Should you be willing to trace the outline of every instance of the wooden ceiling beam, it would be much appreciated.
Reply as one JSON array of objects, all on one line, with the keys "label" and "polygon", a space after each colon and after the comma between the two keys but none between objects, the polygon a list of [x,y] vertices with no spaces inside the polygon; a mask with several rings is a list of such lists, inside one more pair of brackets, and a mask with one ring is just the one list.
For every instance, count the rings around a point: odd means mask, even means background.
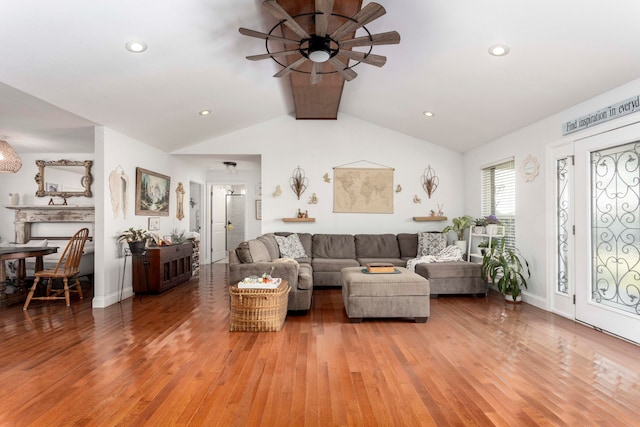
[{"label": "wooden ceiling beam", "polygon": [[[337,119],[337,115],[345,80],[337,73],[323,74],[321,81],[315,84],[310,83],[311,62],[307,61],[299,70],[309,73],[293,72],[289,74],[295,108],[296,119]],[[306,13],[310,14],[308,18],[301,18],[296,21],[309,33],[314,33],[314,22],[315,0],[278,0],[279,4],[292,16]],[[333,13],[349,17],[355,15],[361,8],[362,0],[341,0],[334,3]],[[328,34],[330,34],[346,21],[334,17],[329,23]],[[284,28],[283,36],[289,38],[298,38],[289,28]],[[335,71],[328,63],[323,63],[322,72],[330,72]],[[287,65],[297,60],[299,56],[286,57]],[[353,38],[355,33],[343,38]]]}]

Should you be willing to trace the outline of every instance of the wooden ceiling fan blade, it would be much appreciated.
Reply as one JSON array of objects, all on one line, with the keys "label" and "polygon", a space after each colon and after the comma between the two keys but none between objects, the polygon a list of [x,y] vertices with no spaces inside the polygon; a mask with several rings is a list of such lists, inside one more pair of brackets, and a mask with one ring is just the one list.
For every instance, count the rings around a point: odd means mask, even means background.
[{"label": "wooden ceiling fan blade", "polygon": [[283,77],[291,73],[295,69],[306,61],[307,61],[307,58],[303,57],[302,57],[295,61],[285,68],[284,68],[274,75],[273,77]]},{"label": "wooden ceiling fan blade", "polygon": [[278,41],[287,44],[295,44],[300,45],[300,40],[289,39],[261,32],[240,27],[239,30],[240,33],[246,36],[258,38],[263,39],[267,39],[271,41]]},{"label": "wooden ceiling fan blade", "polygon": [[291,29],[295,33],[302,38],[307,38],[311,37],[275,0],[267,0],[263,2],[263,7],[269,11],[276,19],[284,21],[282,23]]},{"label": "wooden ceiling fan blade", "polygon": [[386,57],[384,56],[372,54],[367,54],[362,52],[347,50],[340,49],[338,54],[351,59],[364,63],[380,67],[384,66],[386,62]]},{"label": "wooden ceiling fan blade", "polygon": [[384,15],[387,11],[380,4],[373,2],[368,4],[349,20],[342,25],[331,34],[331,38],[338,40],[345,35],[356,30],[361,27]]},{"label": "wooden ceiling fan blade", "polygon": [[389,32],[381,33],[369,36],[365,36],[343,41],[340,42],[340,48],[348,48],[364,46],[398,44],[400,43],[400,34],[396,31]]},{"label": "wooden ceiling fan blade", "polygon": [[330,16],[333,9],[334,0],[316,0],[315,3],[316,14],[315,17],[315,34],[321,37],[325,37],[327,30]]},{"label": "wooden ceiling fan blade", "polygon": [[312,69],[310,77],[310,82],[311,84],[315,84],[319,83],[322,79],[322,75],[321,73],[322,67],[322,63],[318,63],[314,62],[313,63]]},{"label": "wooden ceiling fan blade", "polygon": [[245,58],[247,59],[255,61],[259,60],[268,59],[274,57],[287,56],[299,53],[299,50],[295,49],[297,50],[290,50],[286,51],[274,52],[263,54],[248,56]]},{"label": "wooden ceiling fan blade", "polygon": [[350,81],[357,77],[357,73],[351,69],[346,68],[345,64],[339,60],[335,57],[331,57],[328,61],[333,67],[345,80]]}]

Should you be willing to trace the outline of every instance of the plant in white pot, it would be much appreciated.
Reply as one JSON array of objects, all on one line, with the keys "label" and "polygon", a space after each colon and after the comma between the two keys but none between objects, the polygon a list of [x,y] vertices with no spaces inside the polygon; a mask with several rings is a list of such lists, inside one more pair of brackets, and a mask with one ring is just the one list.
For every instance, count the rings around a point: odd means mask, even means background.
[{"label": "plant in white pot", "polygon": [[135,229],[131,227],[127,230],[126,230],[117,237],[117,241],[126,241],[128,244],[132,254],[140,254],[144,251],[146,246],[147,240],[151,237],[148,231],[143,229]]},{"label": "plant in white pot", "polygon": [[463,254],[466,253],[466,241],[464,241],[464,230],[470,227],[471,224],[473,224],[473,219],[470,215],[465,215],[460,217],[454,218],[452,219],[453,225],[446,226],[442,231],[445,234],[451,231],[455,232],[457,239],[453,244],[461,248]]},{"label": "plant in white pot", "polygon": [[505,300],[508,301],[511,296],[511,301],[516,302],[521,301],[521,296],[522,288],[527,288],[527,280],[530,276],[529,264],[517,248],[512,249],[505,247],[503,239],[502,242],[489,250],[484,255],[481,269],[483,277],[490,281],[492,285],[497,287],[498,291],[505,295]]}]

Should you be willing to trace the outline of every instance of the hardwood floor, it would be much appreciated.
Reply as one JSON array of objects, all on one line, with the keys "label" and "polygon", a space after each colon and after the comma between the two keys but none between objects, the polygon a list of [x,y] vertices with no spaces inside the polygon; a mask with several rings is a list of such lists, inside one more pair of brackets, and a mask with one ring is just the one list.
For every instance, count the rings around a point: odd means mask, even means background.
[{"label": "hardwood floor", "polygon": [[360,324],[351,324],[345,316],[339,289],[317,289],[311,311],[303,315],[289,315],[282,332],[228,332],[228,296],[223,264],[202,267],[200,281],[182,285],[161,295],[130,299],[105,309],[91,310],[90,299],[73,301],[69,309],[62,303],[33,302],[27,313],[18,305],[0,310],[0,425],[78,426],[149,425],[375,426],[474,425],[600,425],[623,426],[640,425],[640,348],[525,304],[518,306],[506,304],[495,293],[487,298],[446,297],[431,301],[431,316],[427,323],[418,324],[403,320],[365,320]]}]

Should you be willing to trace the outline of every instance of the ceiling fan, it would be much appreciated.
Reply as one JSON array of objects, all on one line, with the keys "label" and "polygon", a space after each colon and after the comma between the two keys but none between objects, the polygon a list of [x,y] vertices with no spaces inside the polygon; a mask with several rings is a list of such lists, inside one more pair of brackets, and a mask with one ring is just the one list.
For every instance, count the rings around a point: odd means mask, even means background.
[{"label": "ceiling fan", "polygon": [[[239,29],[240,33],[247,36],[264,39],[267,53],[245,57],[253,61],[271,58],[284,68],[273,76],[282,78],[295,71],[310,74],[310,84],[320,83],[323,74],[339,73],[346,81],[352,80],[358,75],[352,68],[361,63],[382,67],[386,62],[386,56],[371,54],[373,45],[399,44],[401,35],[395,31],[376,34],[371,34],[365,26],[386,13],[384,7],[377,3],[371,2],[350,18],[333,12],[334,0],[315,0],[315,12],[307,13],[291,16],[274,0],[265,0],[262,6],[280,21],[267,33],[260,32],[244,28]],[[280,42],[287,46],[294,46],[294,49],[273,52],[269,50],[269,41]],[[310,35],[297,20],[314,19],[314,32]],[[345,21],[329,34],[330,17]],[[365,29],[367,36],[344,39],[359,28]],[[294,55],[299,57],[286,65],[277,59]],[[370,47],[368,52],[352,51],[353,47]],[[285,36],[283,25],[298,37]],[[307,61],[311,61],[310,72],[303,69]],[[283,36],[279,36],[273,33],[277,28],[281,28]],[[322,68],[326,61],[331,67],[328,72]],[[348,66],[349,59],[357,61],[354,65]]]}]

